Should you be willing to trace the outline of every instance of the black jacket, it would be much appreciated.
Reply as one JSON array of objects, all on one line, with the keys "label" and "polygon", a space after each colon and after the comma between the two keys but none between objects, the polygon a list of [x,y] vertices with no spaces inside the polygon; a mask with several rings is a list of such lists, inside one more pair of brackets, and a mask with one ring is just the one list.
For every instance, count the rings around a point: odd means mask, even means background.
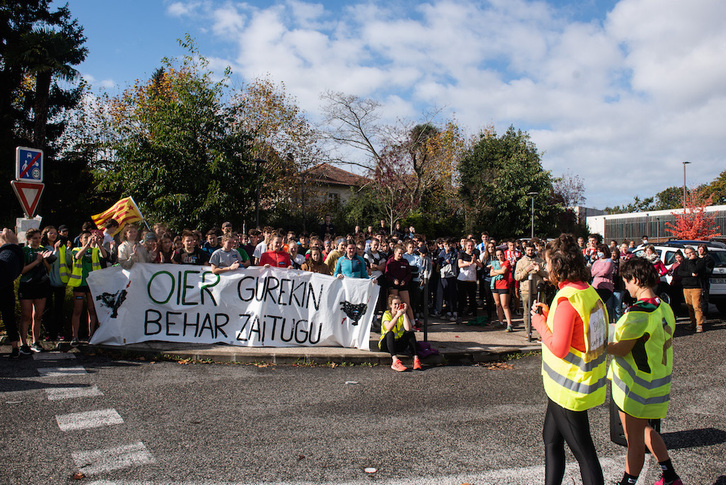
[{"label": "black jacket", "polygon": [[[706,271],[703,259],[698,258],[694,260],[690,259],[686,259],[679,265],[677,272],[682,278],[682,284],[684,289],[688,289],[701,288],[701,277]],[[696,276],[692,276],[695,272]]]},{"label": "black jacket", "polygon": [[0,249],[0,287],[2,287],[12,283],[20,274],[24,265],[24,257],[22,248],[16,244],[4,244]]}]

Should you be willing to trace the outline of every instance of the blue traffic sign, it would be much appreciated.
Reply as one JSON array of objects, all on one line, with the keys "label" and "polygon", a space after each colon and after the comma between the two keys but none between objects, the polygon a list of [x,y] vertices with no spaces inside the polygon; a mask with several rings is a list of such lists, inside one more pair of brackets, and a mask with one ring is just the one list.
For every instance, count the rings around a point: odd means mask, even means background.
[{"label": "blue traffic sign", "polygon": [[43,150],[23,147],[16,147],[16,175],[15,180],[22,181],[43,182]]}]

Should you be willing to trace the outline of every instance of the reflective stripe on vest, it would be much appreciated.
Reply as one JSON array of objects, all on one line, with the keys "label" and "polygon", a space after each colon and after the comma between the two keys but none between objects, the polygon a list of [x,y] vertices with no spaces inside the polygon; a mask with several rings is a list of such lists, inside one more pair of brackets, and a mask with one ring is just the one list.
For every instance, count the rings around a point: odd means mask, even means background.
[{"label": "reflective stripe on vest", "polygon": [[[81,249],[77,249],[72,252],[73,256],[73,265],[68,284],[69,287],[80,287],[83,280],[83,258],[77,259],[76,255]],[[100,265],[99,250],[96,248],[91,248],[92,270],[100,269]]]},{"label": "reflective stripe on vest", "polygon": [[543,369],[550,377],[554,381],[561,386],[569,390],[583,394],[590,394],[607,385],[607,378],[605,375],[593,384],[588,384],[580,382],[576,382],[572,380],[560,375],[543,362]]},{"label": "reflective stripe on vest", "polygon": [[558,292],[547,320],[548,327],[552,330],[559,300],[566,297],[582,320],[586,353],[571,347],[565,358],[559,358],[552,353],[547,346],[542,346],[542,372],[545,391],[550,399],[564,408],[575,411],[582,411],[603,403],[606,397],[607,369],[605,348],[607,340],[607,315],[602,301],[591,286],[582,291],[567,285]]},{"label": "reflective stripe on vest", "polygon": [[59,254],[59,275],[62,283],[67,284],[69,280],[70,276],[68,265],[66,259],[67,250],[65,245],[61,245],[58,250]]},{"label": "reflective stripe on vest", "polygon": [[669,405],[673,356],[672,345],[672,337],[675,326],[675,320],[671,307],[662,301],[656,310],[649,312],[645,312],[635,309],[627,313],[618,321],[616,335],[621,340],[637,338],[632,332],[647,334],[643,347],[647,357],[647,367],[640,371],[632,353],[614,358],[611,363],[612,389],[612,399],[622,411],[637,418],[648,419],[660,419],[666,416]]}]

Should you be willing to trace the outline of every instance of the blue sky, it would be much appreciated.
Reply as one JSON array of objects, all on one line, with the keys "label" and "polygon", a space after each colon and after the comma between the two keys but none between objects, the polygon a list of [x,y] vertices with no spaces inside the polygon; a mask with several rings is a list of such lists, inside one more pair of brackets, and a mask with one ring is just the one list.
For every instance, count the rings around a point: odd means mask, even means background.
[{"label": "blue sky", "polygon": [[598,208],[631,202],[634,196],[648,197],[667,187],[682,185],[682,161],[688,160],[688,185],[711,182],[726,166],[723,156],[726,146],[726,2],[719,0],[624,0],[540,1],[516,0],[466,1],[461,0],[320,2],[292,0],[274,2],[199,0],[68,0],[70,10],[84,27],[90,54],[79,70],[95,89],[117,93],[138,78],[147,78],[165,57],[184,55],[176,40],[188,33],[195,38],[200,51],[217,70],[232,66],[234,87],[264,76],[283,83],[312,121],[320,119],[321,92],[333,90],[380,100],[384,121],[423,119],[424,113],[439,107],[442,117],[454,117],[471,136],[492,123],[500,134],[510,125],[528,131],[543,156],[543,165],[556,176],[569,172],[585,179],[587,205]]}]

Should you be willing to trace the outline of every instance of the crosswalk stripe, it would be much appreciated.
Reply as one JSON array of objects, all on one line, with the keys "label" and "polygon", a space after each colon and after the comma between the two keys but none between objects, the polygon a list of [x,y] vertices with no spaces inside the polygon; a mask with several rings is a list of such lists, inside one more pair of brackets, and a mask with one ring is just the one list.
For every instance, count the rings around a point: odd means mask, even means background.
[{"label": "crosswalk stripe", "polygon": [[33,353],[32,358],[39,361],[48,360],[66,360],[77,359],[75,354],[60,352],[43,352],[41,353]]},{"label": "crosswalk stripe", "polygon": [[94,386],[79,386],[59,388],[45,388],[49,400],[61,400],[66,399],[87,397],[102,396],[103,394],[95,384]]},{"label": "crosswalk stripe", "polygon": [[155,461],[153,457],[142,442],[112,448],[97,450],[72,452],[72,457],[80,472],[88,476],[134,466],[154,463]]},{"label": "crosswalk stripe", "polygon": [[57,415],[56,419],[59,426],[62,431],[69,431],[92,428],[122,424],[123,420],[115,409],[107,409],[103,410],[88,411],[63,415]]},{"label": "crosswalk stripe", "polygon": [[56,367],[38,368],[37,370],[41,377],[63,377],[71,375],[80,375],[87,374],[86,370],[80,366],[76,366],[74,367]]}]

